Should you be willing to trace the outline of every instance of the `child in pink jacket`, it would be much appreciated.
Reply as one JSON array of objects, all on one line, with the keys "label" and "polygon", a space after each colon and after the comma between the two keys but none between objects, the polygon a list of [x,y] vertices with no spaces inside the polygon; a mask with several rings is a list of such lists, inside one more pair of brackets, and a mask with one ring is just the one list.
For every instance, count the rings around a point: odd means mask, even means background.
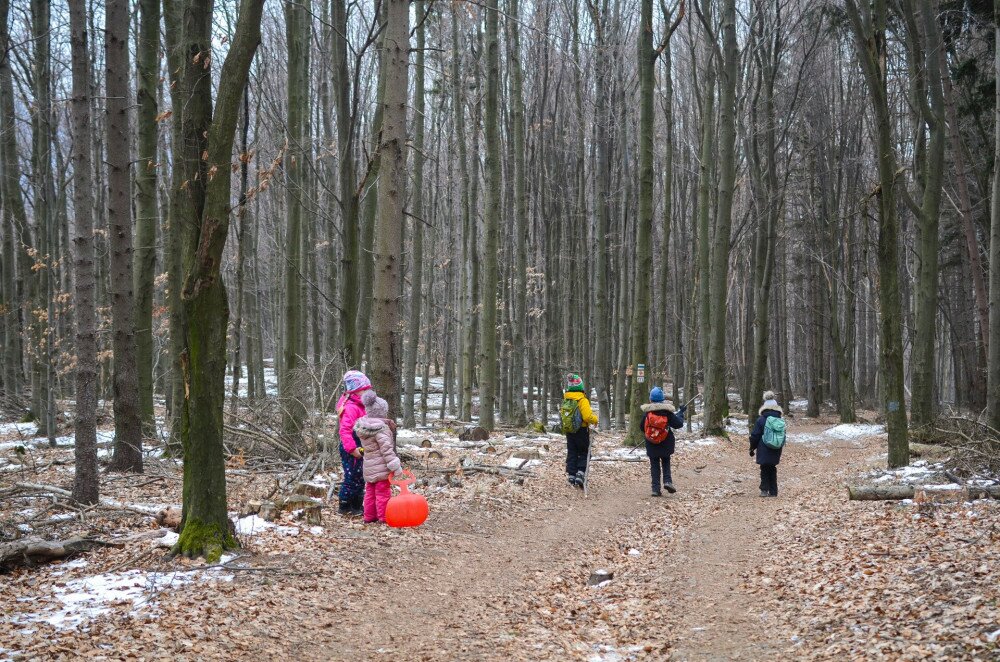
[{"label": "child in pink jacket", "polygon": [[341,515],[352,516],[359,516],[363,514],[362,502],[364,485],[362,452],[360,443],[353,433],[355,422],[364,415],[365,411],[361,398],[362,394],[371,389],[371,383],[367,376],[359,371],[351,370],[344,375],[345,392],[338,401],[336,409],[339,420],[340,453],[344,475],[339,494],[339,511]]},{"label": "child in pink jacket", "polygon": [[376,521],[385,522],[387,504],[391,496],[390,476],[401,470],[401,463],[395,451],[394,422],[388,419],[388,406],[385,400],[377,396],[373,390],[363,392],[362,399],[366,414],[355,423],[354,432],[361,441],[364,449],[364,458],[363,473],[365,482],[364,505],[364,523],[371,523]]}]

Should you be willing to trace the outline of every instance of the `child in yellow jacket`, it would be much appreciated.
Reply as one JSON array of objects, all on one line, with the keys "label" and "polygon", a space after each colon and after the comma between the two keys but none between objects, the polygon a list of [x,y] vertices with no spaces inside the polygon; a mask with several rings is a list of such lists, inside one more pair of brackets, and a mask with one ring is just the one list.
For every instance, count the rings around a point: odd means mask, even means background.
[{"label": "child in yellow jacket", "polygon": [[561,427],[567,439],[567,449],[566,470],[569,484],[583,489],[586,474],[590,443],[589,427],[598,423],[598,416],[594,414],[585,390],[582,378],[576,372],[566,376],[566,387],[563,404],[560,409]]}]

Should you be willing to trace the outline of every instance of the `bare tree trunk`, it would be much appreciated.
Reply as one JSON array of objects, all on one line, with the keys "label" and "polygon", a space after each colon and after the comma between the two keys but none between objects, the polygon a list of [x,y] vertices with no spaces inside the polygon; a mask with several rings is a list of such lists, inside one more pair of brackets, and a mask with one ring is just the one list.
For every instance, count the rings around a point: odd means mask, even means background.
[{"label": "bare tree trunk", "polygon": [[106,5],[105,28],[105,63],[107,75],[106,90],[107,95],[106,114],[108,141],[108,233],[110,238],[111,262],[112,322],[114,361],[114,397],[115,437],[113,456],[110,465],[110,470],[141,473],[143,469],[142,434],[136,358],[136,343],[134,317],[131,205],[130,201],[128,140],[129,124],[129,73],[128,56],[129,8],[127,0],[110,0]]},{"label": "bare tree trunk", "polygon": [[[195,145],[204,135],[193,132],[208,123],[207,158],[202,166],[215,175],[200,189],[190,189],[192,209],[204,211],[185,220],[199,230],[197,249],[184,258],[190,264],[181,296],[185,309],[186,337],[181,363],[184,368],[184,395],[181,427],[185,461],[184,468],[182,531],[173,552],[217,561],[223,551],[238,545],[229,530],[223,440],[223,411],[225,400],[226,338],[228,307],[225,287],[221,279],[220,265],[229,229],[231,162],[235,130],[253,56],[259,43],[263,0],[245,0],[241,4],[236,29],[218,81],[218,97],[211,118],[193,113],[211,109],[211,93],[202,88],[208,78],[200,58],[186,57],[182,77],[182,94],[186,97],[200,92],[207,94],[206,103],[185,107],[183,139]],[[181,52],[201,54],[210,46],[211,0],[183,0],[184,32],[167,41],[181,44]]]},{"label": "bare tree trunk", "polygon": [[8,360],[4,362],[4,385],[10,395],[19,396],[22,392],[24,348],[22,342],[22,321],[31,305],[34,279],[30,269],[32,262],[28,255],[32,245],[27,228],[27,219],[19,182],[21,169],[17,161],[16,123],[11,63],[12,47],[9,34],[9,0],[0,0],[0,164],[2,168],[0,179],[3,221],[5,229],[3,272],[10,291],[11,309],[6,317]]},{"label": "bare tree trunk", "polygon": [[[514,395],[513,425],[524,426],[528,420],[524,402],[526,341],[527,337],[527,252],[529,221],[526,162],[525,105],[520,30],[520,13],[519,0],[510,0],[508,25],[509,37],[509,58],[512,111],[512,147],[514,159],[514,171],[515,261],[513,291],[513,332],[512,387]],[[531,386],[530,380],[527,385],[529,390],[529,399]]]},{"label": "bare tree trunk", "polygon": [[160,75],[159,44],[160,5],[158,0],[139,0],[139,32],[136,45],[138,78],[137,85],[137,114],[136,121],[138,133],[135,178],[135,205],[136,217],[135,260],[133,270],[133,283],[135,294],[136,357],[139,393],[139,404],[143,437],[152,439],[155,435],[153,403],[153,304],[156,269],[156,248],[159,220],[157,189],[159,126],[158,117],[158,92]]},{"label": "bare tree trunk", "polygon": [[640,428],[642,413],[639,407],[646,399],[643,386],[645,379],[643,371],[649,360],[649,327],[652,269],[652,249],[654,216],[653,199],[654,187],[653,154],[655,65],[657,56],[653,46],[653,0],[642,0],[637,51],[639,72],[640,108],[639,138],[638,203],[636,250],[636,273],[634,281],[634,304],[631,311],[631,354],[635,380],[629,410],[629,421],[625,441],[626,445],[637,445],[644,439]]},{"label": "bare tree trunk", "polygon": [[[426,33],[424,13],[424,1],[418,0],[415,4],[415,14],[418,20],[415,68],[414,133],[413,165],[414,171],[414,184],[412,208],[412,246],[410,312],[405,373],[406,382],[403,427],[413,427],[415,423],[415,383],[417,356],[419,349],[424,261],[424,212],[423,197],[425,130],[425,57]],[[425,379],[421,390],[426,393],[428,384]]]},{"label": "bare tree trunk", "polygon": [[[28,317],[33,320],[32,400],[34,412],[51,445],[55,445],[54,405],[52,389],[53,375],[51,357],[54,325],[52,261],[55,257],[53,220],[55,200],[54,179],[52,168],[53,118],[51,92],[51,0],[30,0],[31,24],[34,55],[31,73],[34,97],[31,109],[32,145],[33,213],[37,231],[37,256],[32,258],[29,264],[32,268],[39,267],[34,277],[33,304]],[[48,313],[44,318],[36,314],[35,310],[44,310]]]},{"label": "bare tree trunk", "polygon": [[497,291],[499,280],[499,216],[501,203],[501,170],[499,132],[499,39],[498,34],[499,12],[497,0],[487,0],[486,13],[486,50],[487,84],[485,114],[486,174],[486,194],[484,215],[485,239],[483,255],[484,269],[483,274],[482,301],[480,404],[480,425],[490,432],[494,427],[494,418],[497,369]]},{"label": "bare tree trunk", "polygon": [[303,256],[303,210],[307,178],[306,123],[309,82],[308,59],[311,37],[308,0],[301,0],[285,4],[288,57],[287,98],[287,129],[288,155],[285,160],[287,225],[284,240],[286,251],[284,266],[284,288],[282,365],[279,380],[282,404],[284,434],[294,440],[300,439],[305,418],[305,384],[304,365],[307,352],[302,333],[306,320],[303,314],[304,288],[302,276],[305,270]]},{"label": "bare tree trunk", "polygon": [[[97,365],[95,279],[94,210],[91,170],[92,162],[90,59],[89,55],[86,0],[72,0],[69,5],[71,38],[73,87],[72,94],[75,245],[74,267],[75,271],[76,365],[75,465],[73,499],[82,504],[97,503],[99,496],[99,478],[96,447]],[[6,19],[0,11],[0,20]]]},{"label": "bare tree trunk", "polygon": [[[987,417],[990,424],[994,429],[1000,429],[1000,84],[996,89],[995,128],[995,151],[991,214],[990,257],[990,300],[988,380],[987,396],[988,408]],[[1000,0],[994,0],[995,37],[1000,44]],[[995,72],[1000,78],[1000,49],[996,49]]]},{"label": "bare tree trunk", "polygon": [[718,186],[718,205],[712,243],[711,265],[707,277],[709,281],[709,303],[712,319],[707,331],[709,335],[706,377],[705,433],[711,435],[724,434],[724,416],[728,413],[727,372],[725,359],[727,294],[731,226],[736,179],[736,156],[735,149],[736,127],[736,83],[740,57],[736,39],[736,19],[735,0],[724,0],[722,21],[722,63],[719,107],[720,113],[719,146],[718,160],[721,168]]},{"label": "bare tree trunk", "polygon": [[400,400],[400,383],[401,351],[399,321],[399,282],[401,277],[402,231],[405,223],[404,208],[406,193],[406,163],[404,150],[406,139],[406,111],[408,87],[409,27],[409,9],[407,0],[388,0],[384,40],[383,67],[384,93],[379,151],[380,181],[378,188],[378,232],[375,240],[371,372],[373,386],[390,405],[390,416],[397,416]]},{"label": "bare tree trunk", "polygon": [[341,318],[340,329],[343,339],[344,357],[347,367],[359,367],[361,359],[356,331],[356,318],[359,308],[360,287],[359,282],[359,227],[356,165],[354,151],[354,116],[351,110],[351,93],[352,85],[347,58],[347,37],[348,31],[347,0],[333,0],[332,8],[333,28],[333,45],[334,93],[337,110],[336,114],[340,203],[342,218],[343,245],[341,263]]},{"label": "bare tree trunk", "polygon": [[930,425],[933,420],[936,401],[935,394],[935,341],[938,306],[939,218],[942,194],[946,132],[945,114],[939,54],[944,48],[938,25],[937,12],[929,3],[921,3],[922,35],[911,2],[904,3],[911,15],[906,21],[910,33],[911,57],[915,63],[914,87],[917,106],[929,132],[929,140],[920,175],[923,196],[918,215],[918,252],[919,266],[917,283],[916,330],[912,360],[913,376],[913,389],[911,407],[912,425],[917,428]]},{"label": "bare tree trunk", "polygon": [[886,28],[887,12],[886,0],[876,0],[862,15],[855,0],[846,0],[845,5],[853,34],[857,54],[866,78],[876,121],[877,150],[880,185],[877,195],[880,207],[878,254],[880,305],[880,373],[883,385],[883,404],[888,426],[888,467],[906,466],[909,461],[906,408],[904,397],[902,322],[898,251],[899,243],[899,224],[895,194],[896,160],[892,135],[892,117],[889,110],[887,94]]},{"label": "bare tree trunk", "polygon": [[[238,407],[240,384],[243,371],[242,362],[244,308],[247,298],[245,290],[247,254],[251,237],[248,236],[246,219],[247,207],[247,198],[250,156],[248,150],[249,120],[249,87],[244,91],[243,102],[240,153],[240,193],[236,213],[238,221],[237,235],[236,296],[236,314],[233,325],[233,347],[231,409],[235,412]],[[251,396],[250,387],[254,380],[248,373],[248,396]],[[247,363],[251,363],[249,350]],[[251,339],[247,338],[247,345]]]}]

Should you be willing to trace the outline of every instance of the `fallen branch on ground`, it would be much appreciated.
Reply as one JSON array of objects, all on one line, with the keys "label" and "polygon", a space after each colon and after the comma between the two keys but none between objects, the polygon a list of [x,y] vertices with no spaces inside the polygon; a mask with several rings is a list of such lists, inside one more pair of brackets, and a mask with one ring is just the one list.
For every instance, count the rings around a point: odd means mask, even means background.
[{"label": "fallen branch on ground", "polygon": [[[14,487],[27,491],[46,493],[67,499],[72,499],[72,493],[67,490],[54,486],[42,484],[28,483],[17,483]],[[147,516],[152,517],[156,514],[148,510],[127,504],[106,497],[100,499],[100,505],[107,508],[124,510]]]},{"label": "fallen branch on ground", "polygon": [[15,567],[24,566],[31,566],[64,558],[102,546],[121,546],[120,544],[82,537],[75,537],[62,541],[47,541],[34,537],[0,544],[0,572],[7,571]]}]

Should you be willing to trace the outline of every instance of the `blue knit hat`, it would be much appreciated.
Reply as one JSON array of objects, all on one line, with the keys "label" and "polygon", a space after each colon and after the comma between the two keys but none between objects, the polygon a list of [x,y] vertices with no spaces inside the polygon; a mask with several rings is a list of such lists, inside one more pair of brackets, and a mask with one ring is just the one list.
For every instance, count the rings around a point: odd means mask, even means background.
[{"label": "blue knit hat", "polygon": [[662,390],[659,386],[655,386],[650,392],[649,397],[650,402],[655,403],[665,402],[665,396]]}]

